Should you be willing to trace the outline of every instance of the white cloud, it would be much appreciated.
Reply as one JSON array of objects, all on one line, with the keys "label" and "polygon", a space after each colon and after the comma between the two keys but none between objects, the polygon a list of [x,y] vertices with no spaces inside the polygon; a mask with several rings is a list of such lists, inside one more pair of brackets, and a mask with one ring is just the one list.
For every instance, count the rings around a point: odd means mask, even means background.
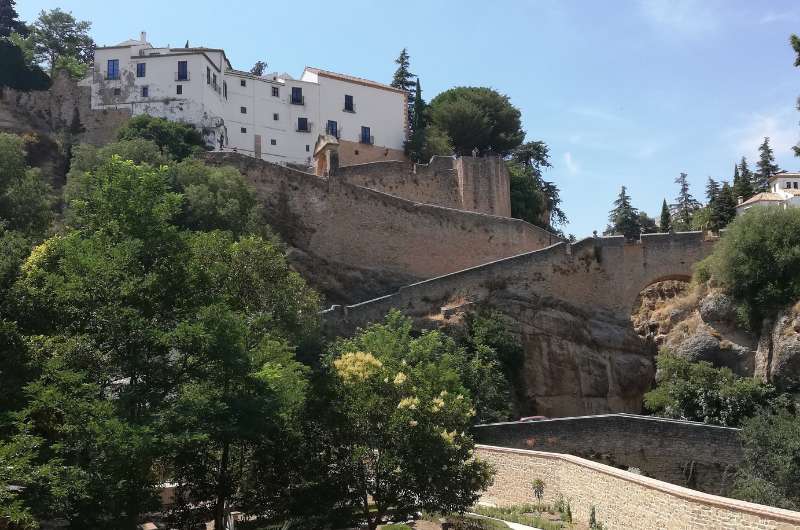
[{"label": "white cloud", "polygon": [[669,34],[675,34],[679,37],[694,36],[700,36],[717,30],[719,26],[719,17],[710,0],[640,0],[639,5],[641,13],[645,19],[658,29]]},{"label": "white cloud", "polygon": [[576,161],[573,158],[571,152],[566,152],[564,155],[564,162],[568,172],[571,175],[575,175],[580,172],[580,168]]},{"label": "white cloud", "polygon": [[759,21],[760,24],[767,24],[775,22],[792,21],[796,21],[800,19],[800,12],[793,10],[782,12],[777,12],[770,10],[762,16],[762,17]]},{"label": "white cloud", "polygon": [[745,117],[741,126],[731,129],[725,133],[724,137],[732,142],[738,153],[752,159],[756,159],[758,146],[763,142],[764,137],[770,137],[770,145],[775,153],[776,157],[785,157],[791,155],[791,147],[797,144],[798,140],[797,113],[792,109],[784,109],[774,112],[759,112],[750,114]]}]

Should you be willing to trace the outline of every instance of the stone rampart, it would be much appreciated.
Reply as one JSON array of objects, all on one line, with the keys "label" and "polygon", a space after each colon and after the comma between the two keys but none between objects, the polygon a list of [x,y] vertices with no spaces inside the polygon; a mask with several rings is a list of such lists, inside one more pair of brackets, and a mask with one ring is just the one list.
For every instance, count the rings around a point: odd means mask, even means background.
[{"label": "stone rampart", "polygon": [[437,156],[432,158],[429,164],[416,164],[399,161],[382,161],[340,167],[335,176],[347,183],[379,191],[416,202],[505,217],[510,217],[510,186],[508,173],[502,160],[497,157],[486,157],[482,158]]},{"label": "stone rampart", "polygon": [[331,262],[425,278],[433,277],[501,258],[545,247],[559,240],[553,234],[520,220],[465,211],[414,202],[395,196],[345,182],[336,178],[324,178],[238,154],[214,152],[206,155],[208,163],[236,166],[254,186],[268,213],[270,222],[290,244]]},{"label": "stone rampart", "polygon": [[539,478],[545,483],[544,502],[553,503],[561,496],[569,501],[574,519],[586,523],[589,519],[591,507],[595,507],[597,520],[607,528],[644,530],[685,529],[738,529],[779,530],[800,529],[800,513],[703,493],[625,471],[570,455],[479,445],[476,449],[477,456],[493,465],[496,471],[494,483],[483,495],[480,503],[502,506],[534,502],[530,482]]},{"label": "stone rampart", "polygon": [[605,313],[621,320],[629,319],[631,308],[642,289],[651,283],[667,279],[690,279],[694,264],[709,254],[715,240],[706,237],[702,232],[643,235],[640,241],[627,241],[621,236],[585,239],[573,244],[558,242],[546,248],[501,259],[403,287],[397,293],[358,304],[333,308],[325,314],[329,323],[339,330],[345,331],[378,320],[392,307],[414,317],[435,316],[442,307],[466,302],[475,303],[488,300],[495,293],[501,291],[526,299],[546,298],[559,300],[578,308]]},{"label": "stone rampart", "polygon": [[624,469],[637,468],[646,476],[709,493],[724,495],[729,493],[735,471],[742,459],[742,448],[738,437],[739,429],[709,425],[701,423],[627,414],[610,414],[578,417],[560,418],[529,422],[511,422],[475,426],[473,432],[477,442],[488,445],[569,454],[601,462]]}]

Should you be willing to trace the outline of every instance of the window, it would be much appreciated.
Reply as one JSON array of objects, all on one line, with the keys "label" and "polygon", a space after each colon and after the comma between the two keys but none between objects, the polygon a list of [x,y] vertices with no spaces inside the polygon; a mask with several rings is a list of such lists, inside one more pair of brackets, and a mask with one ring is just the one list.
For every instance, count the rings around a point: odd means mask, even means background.
[{"label": "window", "polygon": [[246,85],[246,81],[245,79],[241,79],[240,81],[240,85],[241,87],[245,87]]},{"label": "window", "polygon": [[241,133],[247,133],[247,128],[243,127],[241,127]]},{"label": "window", "polygon": [[188,74],[188,61],[178,61],[178,65],[177,80],[180,81],[185,81],[189,79]]},{"label": "window", "polygon": [[245,114],[247,113],[247,108],[243,106],[241,107],[240,108],[240,113]]},{"label": "window", "polygon": [[213,78],[212,83],[213,87],[216,89],[218,85],[217,82],[217,75],[215,74],[213,74]]},{"label": "window", "polygon": [[113,91],[113,95],[115,96],[119,96],[121,93],[121,89],[119,88],[114,88]]},{"label": "window", "polygon": [[303,132],[307,132],[309,131],[308,120],[307,118],[303,117],[299,117],[297,123],[297,131]]},{"label": "window", "polygon": [[176,94],[181,95],[183,94],[183,89],[182,85],[176,85]]},{"label": "window", "polygon": [[223,96],[226,100],[227,98],[227,84],[224,80],[223,82]]},{"label": "window", "polygon": [[275,139],[271,139],[270,142],[270,144],[274,146],[278,144],[277,143]]},{"label": "window", "polygon": [[300,105],[304,104],[302,93],[302,87],[292,87],[291,96],[290,100],[291,104]]},{"label": "window", "polygon": [[310,150],[310,145],[308,144],[306,144],[305,147],[306,152],[309,152]]},{"label": "window", "polygon": [[139,77],[145,77],[146,69],[146,63],[137,63],[136,68],[136,76]]},{"label": "window", "polygon": [[360,142],[364,144],[373,144],[373,138],[371,135],[371,131],[370,127],[362,126],[361,129],[361,135]]},{"label": "window", "polygon": [[786,189],[790,189],[791,187],[791,182],[787,181],[785,186]]},{"label": "window", "polygon": [[279,97],[279,87],[275,87],[273,86],[271,90],[272,96],[275,97]]},{"label": "window", "polygon": [[149,87],[147,86],[142,86],[141,89],[141,97],[145,98],[149,97]]},{"label": "window", "polygon": [[354,103],[353,96],[351,95],[345,95],[344,107],[344,111],[351,112],[355,112],[354,107]]},{"label": "window", "polygon": [[278,113],[274,113],[273,115],[273,119],[274,121],[278,121],[279,119],[279,115]]},{"label": "window", "polygon": [[110,59],[107,63],[107,79],[111,80],[115,80],[119,79],[119,59]]},{"label": "window", "polygon": [[798,182],[796,181],[794,182],[793,183],[793,187],[794,189],[798,189]]},{"label": "window", "polygon": [[333,136],[338,138],[338,126],[337,122],[332,120],[328,120],[326,127],[326,134]]},{"label": "window", "polygon": [[207,67],[207,84],[211,84],[211,72],[210,67]]}]

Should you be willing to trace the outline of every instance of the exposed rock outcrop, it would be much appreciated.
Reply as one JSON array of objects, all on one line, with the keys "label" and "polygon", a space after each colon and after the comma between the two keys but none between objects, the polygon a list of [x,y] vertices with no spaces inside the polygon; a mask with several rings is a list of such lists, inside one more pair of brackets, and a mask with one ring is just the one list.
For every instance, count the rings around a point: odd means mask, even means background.
[{"label": "exposed rock outcrop", "polygon": [[639,309],[632,317],[635,328],[639,335],[656,345],[693,361],[706,361],[717,367],[728,367],[740,376],[756,376],[773,383],[781,389],[800,389],[800,304],[779,313],[776,317],[765,320],[758,334],[746,330],[738,324],[735,302],[721,290],[702,287],[676,287],[673,282],[661,282],[643,291]]}]

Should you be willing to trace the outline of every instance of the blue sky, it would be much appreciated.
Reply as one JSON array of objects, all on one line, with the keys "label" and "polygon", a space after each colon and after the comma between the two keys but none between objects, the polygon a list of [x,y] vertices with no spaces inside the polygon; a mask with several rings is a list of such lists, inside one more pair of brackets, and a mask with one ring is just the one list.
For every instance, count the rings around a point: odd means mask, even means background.
[{"label": "blue sky", "polygon": [[790,148],[800,137],[795,101],[800,93],[800,69],[794,67],[788,35],[800,32],[800,4],[796,1],[755,2],[726,0],[510,1],[409,1],[385,3],[365,1],[224,1],[142,0],[122,5],[108,0],[20,1],[17,6],[22,19],[31,21],[41,9],[61,7],[93,23],[92,34],[99,45],[110,45],[145,32],[154,45],[202,45],[224,48],[235,68],[249,68],[257,59],[267,60],[270,69],[299,75],[306,64],[387,82],[395,69],[393,61],[403,46],[410,50],[413,73],[419,74],[426,100],[452,86],[490,86],[506,94],[521,111],[528,140],[543,140],[550,146],[553,167],[545,176],[559,186],[570,223],[565,230],[581,237],[605,226],[609,209],[621,185],[627,185],[635,206],[657,217],[663,197],[669,201],[677,193],[673,180],[681,171],[688,172],[695,196],[701,196],[706,178],[730,179],[734,162],[743,155],[754,161],[762,136],[770,136],[781,168],[800,169],[800,159],[793,157]]}]

